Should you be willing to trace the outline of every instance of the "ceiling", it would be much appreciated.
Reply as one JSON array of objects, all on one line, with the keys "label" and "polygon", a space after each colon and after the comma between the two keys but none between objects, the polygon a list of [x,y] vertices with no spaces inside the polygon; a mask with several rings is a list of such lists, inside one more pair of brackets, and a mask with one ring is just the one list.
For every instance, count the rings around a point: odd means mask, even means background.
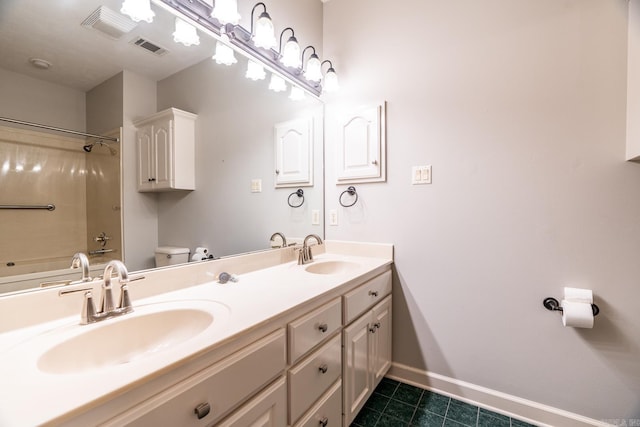
[{"label": "ceiling", "polygon": [[[125,69],[135,72],[155,81],[160,80],[200,61],[212,54],[215,47],[215,40],[200,33],[200,46],[186,47],[173,41],[174,16],[156,5],[151,5],[156,14],[153,23],[140,22],[128,33],[116,41],[97,30],[80,24],[102,4],[118,14],[123,0],[1,0],[0,5],[0,68],[80,90],[85,92]],[[130,43],[140,36],[169,51],[162,56],[158,56]],[[29,62],[30,57],[44,59],[53,65],[47,70],[38,69]]]}]

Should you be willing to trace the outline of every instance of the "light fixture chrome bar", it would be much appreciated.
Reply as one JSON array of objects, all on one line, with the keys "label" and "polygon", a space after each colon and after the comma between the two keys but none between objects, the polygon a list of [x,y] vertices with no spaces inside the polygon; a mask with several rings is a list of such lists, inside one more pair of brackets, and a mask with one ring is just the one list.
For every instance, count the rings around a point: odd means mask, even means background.
[{"label": "light fixture chrome bar", "polygon": [[55,205],[51,204],[47,204],[49,205],[0,205],[0,209],[9,209],[30,210],[46,210],[51,211],[55,210]]},{"label": "light fixture chrome bar", "polygon": [[71,130],[57,127],[24,121],[8,118],[0,117],[0,121],[2,121],[33,127],[56,131],[66,133],[88,137],[119,142],[119,138],[109,137],[88,133]]},{"label": "light fixture chrome bar", "polygon": [[[227,24],[223,26],[216,19],[210,16],[212,7],[201,1],[195,0],[153,0],[154,3],[161,3],[167,8],[175,10],[180,14],[191,19],[199,25],[219,37],[224,32],[229,36],[231,44],[240,51],[250,58],[257,59],[272,69],[276,70],[287,79],[301,87],[316,97],[320,96],[322,89],[319,83],[306,80],[303,75],[301,69],[295,69],[285,66],[278,61],[279,53],[274,49],[265,49],[254,46],[251,40],[251,32],[240,25]],[[220,30],[224,26],[224,31]]]}]

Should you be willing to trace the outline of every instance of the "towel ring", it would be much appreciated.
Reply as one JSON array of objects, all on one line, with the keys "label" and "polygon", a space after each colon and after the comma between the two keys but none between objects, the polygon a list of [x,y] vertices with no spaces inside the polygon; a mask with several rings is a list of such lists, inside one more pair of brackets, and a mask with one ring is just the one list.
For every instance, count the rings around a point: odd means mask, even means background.
[{"label": "towel ring", "polygon": [[[301,207],[304,203],[304,193],[302,189],[298,189],[298,190],[290,194],[288,198],[288,205],[293,208],[297,208]],[[297,205],[292,204],[291,199],[293,195],[296,195],[303,200]]]},{"label": "towel ring", "polygon": [[[339,202],[341,206],[346,207],[350,207],[354,205],[358,200],[358,195],[354,186],[349,186],[346,190],[341,193],[339,197]],[[351,196],[355,195],[355,199],[354,200],[351,204],[347,204],[343,203],[342,199],[345,193],[347,193]]]}]

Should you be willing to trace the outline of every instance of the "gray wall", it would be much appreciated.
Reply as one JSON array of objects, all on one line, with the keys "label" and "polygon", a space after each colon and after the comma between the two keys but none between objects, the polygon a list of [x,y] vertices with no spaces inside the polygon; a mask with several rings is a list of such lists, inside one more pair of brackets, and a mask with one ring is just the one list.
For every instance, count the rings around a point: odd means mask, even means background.
[{"label": "gray wall", "polygon": [[[81,131],[85,131],[85,96],[84,92],[30,77],[0,68],[0,116],[19,120],[45,124],[58,127]],[[0,122],[1,125],[9,125],[4,122]]]},{"label": "gray wall", "polygon": [[[327,228],[327,238],[395,243],[396,275],[394,295],[394,361],[597,419],[640,418],[640,285],[640,227],[640,165],[625,162],[626,0],[532,0],[450,1],[333,0],[324,4],[324,55],[335,60],[343,91],[329,100],[332,113],[347,105],[366,104],[383,99],[388,101],[388,183],[359,185],[360,204],[347,210],[336,203],[343,188],[334,186],[331,118],[327,118],[327,209],[338,209],[340,225]],[[550,295],[561,299],[563,286],[592,288],[602,312],[591,331],[563,328],[559,315],[544,310],[541,300]],[[410,186],[411,165],[433,164],[433,185]]]}]

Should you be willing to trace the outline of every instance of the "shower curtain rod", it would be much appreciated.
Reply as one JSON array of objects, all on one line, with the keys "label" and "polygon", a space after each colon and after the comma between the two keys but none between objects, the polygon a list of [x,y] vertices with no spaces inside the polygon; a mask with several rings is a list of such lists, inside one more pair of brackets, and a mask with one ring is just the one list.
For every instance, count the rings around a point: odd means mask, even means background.
[{"label": "shower curtain rod", "polygon": [[66,133],[95,138],[104,140],[108,140],[116,142],[119,142],[119,138],[109,137],[77,131],[61,128],[41,124],[12,119],[10,118],[0,117],[0,121],[3,121],[18,124],[51,130]]}]

